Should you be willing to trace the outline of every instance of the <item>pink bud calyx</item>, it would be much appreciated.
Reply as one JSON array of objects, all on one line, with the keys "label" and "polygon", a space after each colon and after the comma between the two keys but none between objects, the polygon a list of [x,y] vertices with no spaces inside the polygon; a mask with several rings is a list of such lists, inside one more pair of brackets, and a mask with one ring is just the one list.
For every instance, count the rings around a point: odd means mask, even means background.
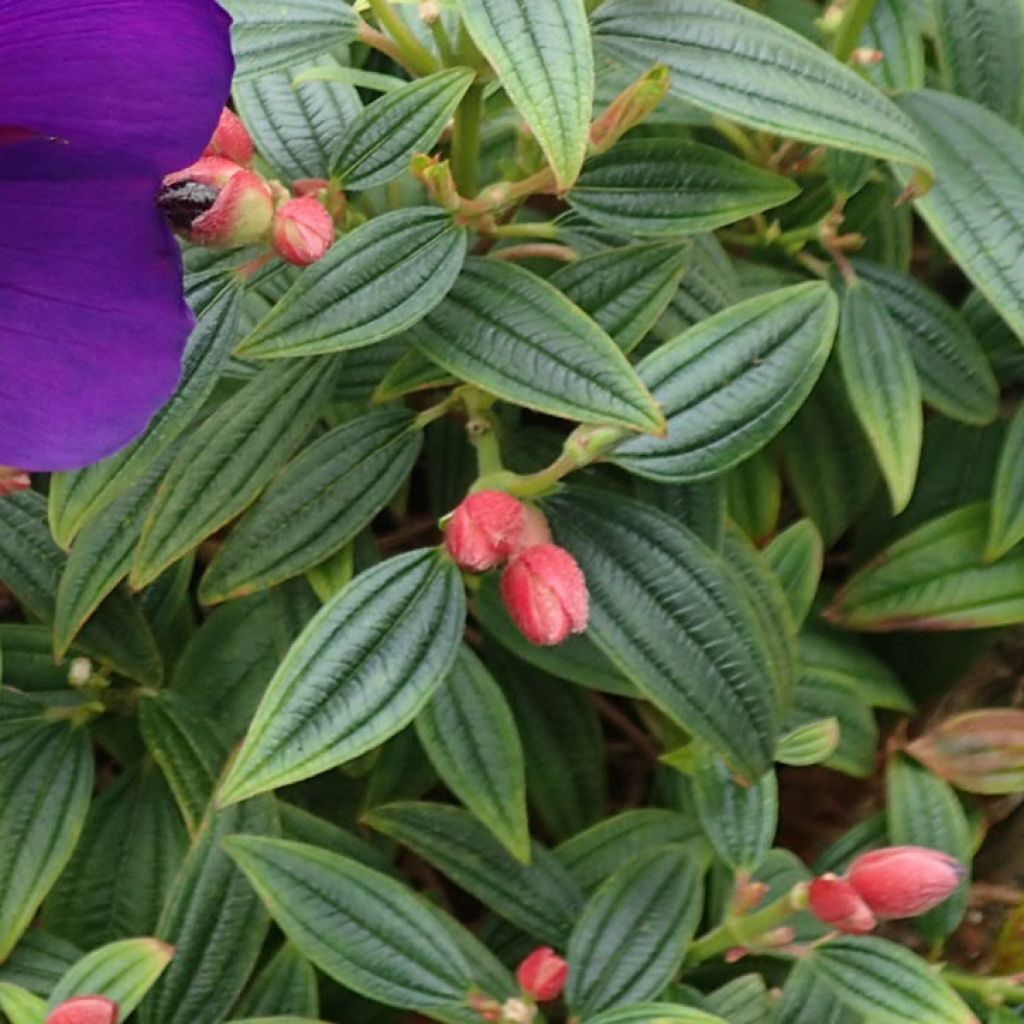
[{"label": "pink bud calyx", "polygon": [[525,512],[523,504],[510,495],[501,491],[487,490],[470,495],[454,510],[446,532],[446,546],[453,559],[461,568],[476,572],[485,571],[501,564],[517,550],[525,524]]},{"label": "pink bud calyx", "polygon": [[217,156],[226,158],[244,167],[250,167],[255,154],[255,148],[252,138],[242,120],[231,109],[225,108],[222,112],[213,136],[203,153],[203,157]]},{"label": "pink bud calyx", "polygon": [[865,934],[872,931],[877,923],[871,909],[849,882],[832,874],[826,874],[811,881],[809,889],[809,909],[820,921],[840,931],[851,934]]},{"label": "pink bud calyx", "polygon": [[274,215],[271,238],[274,249],[286,260],[294,265],[305,266],[317,262],[323,257],[334,242],[334,223],[330,214],[321,202],[313,196],[305,196],[288,200],[278,208]]},{"label": "pink bud calyx", "polygon": [[509,614],[528,641],[539,646],[550,646],[563,642],[570,634],[584,632],[588,623],[589,604],[586,580],[579,566],[569,552],[554,544],[547,543],[525,548],[511,561],[502,576],[501,593]]},{"label": "pink bud calyx", "polygon": [[527,956],[519,965],[516,971],[516,977],[524,993],[537,1002],[546,1002],[557,998],[562,992],[569,970],[569,964],[549,947],[540,947]]}]

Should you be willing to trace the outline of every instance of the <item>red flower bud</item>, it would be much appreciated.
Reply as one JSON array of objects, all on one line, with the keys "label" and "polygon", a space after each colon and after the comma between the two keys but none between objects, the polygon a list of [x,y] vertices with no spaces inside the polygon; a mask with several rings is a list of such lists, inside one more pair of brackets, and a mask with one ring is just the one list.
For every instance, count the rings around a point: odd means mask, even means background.
[{"label": "red flower bud", "polygon": [[203,157],[217,156],[226,158],[244,167],[250,167],[256,150],[253,141],[241,119],[231,109],[225,108],[222,112],[213,136],[203,153]]},{"label": "red flower bud", "polygon": [[16,492],[28,490],[31,485],[30,477],[27,472],[7,467],[0,466],[0,498]]},{"label": "red flower bud", "polygon": [[223,157],[203,157],[190,167],[166,177],[156,201],[174,227],[195,244],[214,247],[238,247],[254,243],[267,234],[274,216],[274,201],[271,186],[257,174]]},{"label": "red flower bud", "polygon": [[895,846],[869,852],[855,859],[848,869],[847,876],[850,884],[879,919],[915,917],[935,907],[954,892],[965,876],[965,869],[955,858],[934,849],[914,846]]},{"label": "red flower bud", "polygon": [[446,533],[446,546],[453,559],[460,567],[473,571],[485,571],[503,563],[516,549],[525,524],[525,510],[521,502],[506,493],[498,491],[481,491],[466,498],[454,511]]},{"label": "red flower bud", "polygon": [[116,1002],[98,995],[83,995],[70,998],[61,1003],[50,1012],[46,1018],[46,1024],[118,1024],[119,1008]]},{"label": "red flower bud", "polygon": [[876,919],[870,908],[847,881],[832,874],[827,874],[812,880],[809,889],[809,909],[822,922],[840,931],[852,934],[864,934],[874,930]]},{"label": "red flower bud", "polygon": [[330,214],[316,197],[308,196],[289,200],[277,209],[274,217],[271,237],[274,248],[285,260],[299,266],[306,266],[321,259],[334,242],[334,223]]},{"label": "red flower bud", "polygon": [[524,993],[538,1002],[546,1002],[557,998],[562,992],[569,969],[569,964],[549,947],[540,947],[534,951],[521,962],[516,971],[516,976]]},{"label": "red flower bud", "polygon": [[585,577],[575,560],[568,552],[554,544],[542,544],[525,549],[512,560],[502,576],[501,591],[504,602],[513,620],[527,639],[535,645],[548,646],[561,643],[572,633],[580,633],[586,628],[588,617],[588,593]]}]

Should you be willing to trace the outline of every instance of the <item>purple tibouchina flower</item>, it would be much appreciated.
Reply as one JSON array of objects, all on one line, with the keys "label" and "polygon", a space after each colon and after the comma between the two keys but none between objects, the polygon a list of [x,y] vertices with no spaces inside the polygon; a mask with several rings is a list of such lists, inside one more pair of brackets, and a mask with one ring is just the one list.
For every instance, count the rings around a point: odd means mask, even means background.
[{"label": "purple tibouchina flower", "polygon": [[111,454],[139,435],[176,386],[192,318],[184,299],[178,245],[154,203],[163,176],[195,162],[211,138],[230,90],[232,71],[228,15],[211,0],[0,0],[0,464],[39,471],[77,468]]}]

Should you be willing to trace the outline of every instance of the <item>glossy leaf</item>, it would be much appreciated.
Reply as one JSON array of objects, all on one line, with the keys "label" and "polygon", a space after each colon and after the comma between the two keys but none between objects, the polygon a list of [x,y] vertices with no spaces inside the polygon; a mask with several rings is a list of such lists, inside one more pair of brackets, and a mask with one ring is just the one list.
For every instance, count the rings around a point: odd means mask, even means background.
[{"label": "glossy leaf", "polygon": [[466,247],[466,234],[445,211],[427,208],[413,208],[384,214],[344,235],[322,259],[307,269],[240,346],[239,353],[250,358],[285,358],[345,350],[378,342],[411,327],[439,303],[455,281],[462,266]]},{"label": "glossy leaf", "polygon": [[944,981],[919,958],[903,947],[879,938],[843,936],[817,946],[806,961],[812,974],[833,991],[837,998],[855,1012],[869,1016],[880,1024],[918,1024],[925,1020],[935,1024],[974,1024],[976,1019],[963,1001]]},{"label": "glossy leaf", "polygon": [[665,410],[668,423],[667,438],[637,437],[615,448],[611,460],[635,473],[664,481],[690,481],[716,475],[745,459],[769,442],[795,414],[818,378],[830,349],[836,325],[836,301],[825,284],[815,283],[787,288],[737,304],[702,322],[655,351],[638,365],[638,373]]},{"label": "glossy leaf", "polygon": [[407,171],[410,159],[414,154],[427,151],[434,145],[473,80],[474,74],[470,68],[453,67],[405,84],[375,100],[350,124],[332,162],[332,176],[339,179],[346,190],[364,190],[386,183]]},{"label": "glossy leaf", "polygon": [[925,83],[925,61],[922,16],[921,11],[915,0],[877,0],[861,35],[860,45],[884,53],[884,59],[876,65],[865,68],[866,76],[880,88],[899,91],[922,88]]},{"label": "glossy leaf", "polygon": [[644,431],[658,431],[663,423],[662,414],[612,339],[553,286],[520,267],[497,261],[471,259],[446,299],[414,327],[412,334],[418,349],[457,376],[507,400],[559,416],[591,422],[609,422]]},{"label": "glossy leaf", "polygon": [[839,721],[835,716],[810,721],[793,729],[781,737],[776,752],[776,760],[784,764],[800,767],[824,762],[834,753],[840,743],[841,729]]},{"label": "glossy leaf", "polygon": [[87,733],[60,723],[24,732],[22,741],[0,761],[0,961],[6,959],[35,915],[37,909],[70,858],[83,827],[90,802],[94,774],[93,757]]},{"label": "glossy leaf", "polygon": [[554,273],[549,280],[608,333],[623,352],[630,353],[655,325],[675,293],[691,258],[690,243],[658,242],[621,247],[598,253],[569,264]]},{"label": "glossy leaf", "polygon": [[335,3],[331,0],[289,0],[288,17],[282,20],[280,4],[273,0],[225,0],[224,6],[233,17],[232,38],[233,49],[238,65],[236,75],[241,80],[293,65],[355,38],[358,22],[348,5]]},{"label": "glossy leaf", "polygon": [[822,538],[812,520],[802,518],[777,535],[764,549],[764,557],[779,580],[788,601],[794,622],[798,627],[808,615],[816,593],[823,566],[824,555]]},{"label": "glossy leaf", "polygon": [[220,789],[219,799],[223,805],[322,772],[370,751],[412,721],[445,677],[456,655],[465,617],[462,582],[455,565],[431,550],[409,552],[388,560],[363,573],[328,602],[297,639],[266,690],[241,749]]},{"label": "glossy leaf", "polygon": [[512,713],[500,689],[482,662],[463,644],[450,673],[415,720],[417,734],[430,760],[445,783],[515,857],[524,862],[530,858],[530,841],[526,810],[526,790],[523,752]]},{"label": "glossy leaf", "polygon": [[1024,551],[1017,549],[995,563],[984,562],[989,511],[986,504],[972,504],[930,521],[888,547],[878,558],[856,573],[838,595],[830,611],[831,619],[849,628],[872,631],[907,629],[975,629],[1017,622],[1024,613]]},{"label": "glossy leaf", "polygon": [[363,818],[367,824],[412,850],[500,915],[539,940],[559,947],[564,946],[583,903],[582,893],[551,853],[534,843],[528,865],[517,861],[470,814],[459,808],[439,804],[402,802],[375,808]]},{"label": "glossy leaf", "polygon": [[29,991],[13,983],[0,981],[0,1011],[11,1024],[44,1024],[46,1016],[46,1002]]},{"label": "glossy leaf", "polygon": [[890,316],[869,285],[858,283],[847,287],[843,300],[837,349],[844,380],[853,409],[871,445],[888,487],[894,513],[902,512],[910,500],[916,479],[923,433],[920,387],[910,353],[902,332]]},{"label": "glossy leaf", "polygon": [[565,997],[574,1014],[585,1015],[589,1021],[595,1013],[618,1006],[629,1005],[659,994],[679,970],[686,948],[696,929],[703,900],[703,865],[684,847],[668,846],[644,853],[619,870],[596,891],[585,906],[570,936],[566,956],[570,966]]},{"label": "glossy leaf", "polygon": [[578,174],[587,149],[595,88],[591,39],[584,0],[463,0],[460,10],[465,27],[498,76],[502,86],[523,117],[553,168],[559,190],[569,189]]},{"label": "glossy leaf", "polygon": [[320,970],[347,987],[385,1005],[421,1010],[460,1005],[476,980],[460,946],[438,922],[440,913],[416,897],[407,886],[345,857],[306,844],[242,835],[230,838],[224,845],[243,870],[286,935]]},{"label": "glossy leaf", "polygon": [[66,999],[81,995],[100,995],[117,1003],[122,1017],[128,1017],[164,971],[174,954],[174,949],[156,938],[134,938],[111,943],[94,949],[68,970],[51,992],[47,1006],[51,1011]]},{"label": "glossy leaf", "polygon": [[277,1017],[288,1014],[307,1019],[318,1017],[320,1004],[317,975],[312,965],[292,943],[286,942],[256,977],[233,1012],[243,1017]]},{"label": "glossy leaf", "polygon": [[1020,338],[1024,338],[1024,283],[1019,273],[1024,223],[1024,135],[991,112],[969,100],[927,89],[899,97],[900,106],[912,117],[926,143],[936,171],[936,186],[926,195],[915,200],[915,206],[937,238]]},{"label": "glossy leaf", "polygon": [[992,494],[988,535],[985,550],[986,560],[998,560],[1017,545],[1024,537],[1024,407],[1020,407],[1014,416],[1006,435],[1000,454]]},{"label": "glossy leaf", "polygon": [[676,1003],[647,1002],[630,1006],[611,1008],[588,1018],[588,1024],[727,1024],[722,1018],[698,1009]]},{"label": "glossy leaf", "polygon": [[753,778],[764,773],[773,755],[778,725],[768,648],[755,614],[739,580],[725,561],[686,530],[660,513],[625,499],[583,491],[555,496],[546,502],[557,537],[576,557],[587,577],[591,599],[591,632],[595,640],[646,696],[681,726],[711,745],[738,769]]},{"label": "glossy leaf", "polygon": [[927,156],[909,121],[888,99],[818,47],[774,21],[724,0],[610,0],[599,7],[592,18],[597,42],[608,55],[641,72],[657,62],[668,67],[673,94],[713,114],[770,133],[830,147],[848,149],[927,168]]},{"label": "glossy leaf", "polygon": [[421,449],[421,434],[411,428],[412,416],[404,410],[391,409],[369,412],[321,436],[283,471],[232,532],[206,572],[198,590],[201,600],[208,605],[266,588],[309,569],[339,551],[355,537],[389,501],[408,476]]},{"label": "glossy leaf", "polygon": [[742,161],[718,149],[695,143],[657,138],[622,142],[606,153],[590,159],[567,199],[572,207],[588,219],[613,229],[642,237],[691,234],[721,227],[786,202],[797,194],[798,188],[792,181]]},{"label": "glossy leaf", "polygon": [[247,507],[253,501],[310,430],[330,392],[337,364],[326,360],[302,361],[284,367],[270,366],[224,404],[191,435],[170,466],[149,511],[130,574],[130,582],[136,589],[154,580],[165,569]]}]

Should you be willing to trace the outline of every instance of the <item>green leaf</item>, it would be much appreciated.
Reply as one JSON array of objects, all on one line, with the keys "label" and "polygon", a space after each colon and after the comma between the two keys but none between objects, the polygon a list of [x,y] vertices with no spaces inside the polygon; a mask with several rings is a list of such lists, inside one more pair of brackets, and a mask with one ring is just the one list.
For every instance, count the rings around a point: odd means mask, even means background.
[{"label": "green leaf", "polygon": [[[261,156],[290,181],[308,178],[326,179],[329,175],[331,158],[345,132],[363,109],[358,93],[352,85],[330,81],[305,81],[295,85],[295,78],[301,75],[302,65],[236,82],[234,90],[235,107],[246,125]],[[326,69],[343,69],[332,57],[320,56],[317,61]]]},{"label": "green leaf", "polygon": [[740,580],[722,558],[666,516],[643,505],[609,495],[583,491],[562,493],[547,500],[557,538],[577,557],[590,585],[592,637],[648,698],[685,729],[709,743],[748,777],[759,777],[771,764],[778,728],[770,656],[756,616]]},{"label": "green leaf", "polygon": [[778,1008],[776,1024],[858,1024],[861,1018],[839,1001],[828,986],[819,979],[809,965],[798,961],[786,981]]},{"label": "green leaf", "polygon": [[50,631],[48,627],[23,623],[1,622],[0,630],[0,680],[23,691],[42,691],[63,689],[68,683],[69,665],[55,662]]},{"label": "green leaf", "polygon": [[175,957],[141,1006],[139,1024],[218,1024],[240,995],[258,959],[270,923],[262,904],[240,871],[222,849],[223,838],[240,830],[267,835],[274,835],[278,829],[274,805],[270,798],[262,797],[207,816],[174,883],[158,924],[157,935],[175,947]]},{"label": "green leaf", "polygon": [[449,386],[455,386],[458,382],[448,372],[421,353],[418,349],[412,348],[405,351],[393,364],[380,381],[372,396],[372,403],[383,404],[417,391],[427,390]]},{"label": "green leaf", "polygon": [[351,41],[356,37],[358,21],[349,5],[331,0],[288,0],[286,16],[278,0],[225,0],[224,6],[233,17],[232,44],[237,64],[235,80],[244,80],[271,71],[289,67]]},{"label": "green leaf", "polygon": [[277,1017],[283,1015],[292,1015],[307,1019],[319,1017],[320,1004],[317,977],[313,966],[292,942],[286,942],[259,973],[237,1005],[233,1009],[233,1013],[244,1018]]},{"label": "green leaf", "polygon": [[896,674],[857,637],[833,631],[820,632],[804,630],[799,639],[801,665],[804,671],[814,675],[818,679],[833,679],[853,689],[869,706],[907,713],[915,711],[915,704],[908,696]]},{"label": "green leaf", "polygon": [[858,259],[854,263],[858,276],[867,281],[906,341],[917,372],[924,401],[947,416],[967,423],[984,424],[993,421],[998,411],[998,384],[984,351],[960,314],[914,278],[888,267]]},{"label": "green leaf", "polygon": [[[84,825],[92,792],[94,772],[93,759],[87,732],[56,723],[25,733],[23,741],[0,761],[0,962],[6,959],[33,918],[39,906],[69,860]],[[1,504],[8,504],[16,495],[5,498]]]},{"label": "green leaf", "polygon": [[375,1001],[403,1008],[426,1011],[462,1005],[475,980],[464,952],[449,930],[439,925],[441,914],[415,896],[408,886],[345,857],[304,844],[252,836],[232,836],[223,845],[237,861],[285,934],[319,969],[345,986]]},{"label": "green leaf", "polygon": [[821,575],[824,555],[822,538],[812,520],[802,518],[777,535],[764,549],[763,554],[770,567],[779,579],[788,602],[795,626],[802,624],[811,609]]},{"label": "green leaf", "polygon": [[128,1018],[163,972],[174,955],[174,949],[156,938],[133,938],[107,944],[93,950],[72,966],[56,985],[50,994],[47,1006],[50,1011],[67,999],[81,995],[99,995],[118,1003],[120,1018]]},{"label": "green leaf", "polygon": [[440,302],[456,280],[465,258],[466,233],[445,211],[429,208],[411,208],[383,214],[343,236],[328,252],[324,258],[308,268],[241,345],[238,352],[247,358],[273,358],[315,355],[368,345],[392,336],[416,323]]},{"label": "green leaf", "polygon": [[950,784],[916,762],[897,753],[888,762],[886,776],[886,809],[888,836],[893,845],[914,845],[939,850],[957,859],[968,870],[968,877],[945,901],[915,920],[915,924],[929,940],[936,942],[953,933],[959,926],[967,908],[970,867],[974,850],[974,837],[964,808]]},{"label": "green leaf", "polygon": [[664,64],[669,70],[672,93],[718,116],[770,133],[830,147],[852,150],[928,169],[927,155],[908,119],[886,97],[818,47],[770,19],[725,0],[609,0],[597,9],[592,19],[597,42],[608,55],[637,70],[646,70],[654,63]]},{"label": "green leaf", "polygon": [[437,772],[452,791],[518,860],[527,861],[531,853],[526,807],[526,788],[523,752],[512,713],[499,687],[484,665],[470,649],[463,645],[449,674],[416,719],[417,735]]},{"label": "green leaf", "polygon": [[865,1015],[878,1024],[969,1024],[976,1024],[976,1018],[955,992],[920,958],[901,946],[879,938],[843,936],[816,946],[805,961],[814,977],[829,987],[840,1000],[856,1013]]},{"label": "green leaf", "polygon": [[553,676],[596,690],[628,696],[636,696],[636,688],[594,643],[587,634],[571,635],[561,644],[551,647],[540,647],[529,643],[512,621],[500,595],[500,577],[494,574],[483,577],[480,588],[473,596],[472,609],[488,634],[504,648],[520,659]]},{"label": "green leaf", "polygon": [[540,941],[563,947],[583,904],[582,893],[551,853],[534,842],[528,865],[518,861],[471,815],[460,808],[439,804],[403,802],[374,808],[362,818],[366,824],[409,848],[501,916]]},{"label": "green leaf", "polygon": [[1006,554],[1024,538],[1024,405],[1015,414],[1008,430],[1000,453],[992,495],[988,535],[985,550],[985,560],[995,560]]},{"label": "green leaf", "polygon": [[[735,466],[722,477],[709,478],[710,482],[720,481],[726,493],[726,509],[728,518],[755,544],[761,545],[776,532],[782,505],[783,482],[777,460],[770,448],[758,451]],[[723,526],[719,551],[723,546],[727,531]]]},{"label": "green leaf", "polygon": [[555,272],[549,280],[612,337],[618,347],[625,353],[631,352],[655,325],[675,293],[691,258],[692,249],[690,243],[668,242],[625,246],[598,253],[569,264]]},{"label": "green leaf", "polygon": [[646,852],[616,872],[590,898],[577,922],[568,943],[567,958],[570,966],[565,997],[573,1012],[592,1020],[592,1015],[612,1007],[632,1004],[659,994],[678,972],[685,952],[699,922],[703,904],[703,867],[685,847],[668,846]]},{"label": "green leaf", "polygon": [[860,46],[881,52],[886,56],[877,64],[864,68],[864,72],[870,81],[885,90],[902,91],[922,88],[925,83],[925,60],[921,9],[915,0],[877,0],[861,35]]},{"label": "green leaf", "polygon": [[373,749],[411,722],[452,667],[463,628],[465,611],[462,580],[455,565],[431,549],[396,556],[364,572],[329,601],[300,635],[268,686],[241,749],[220,789],[219,800],[224,804],[326,771]]},{"label": "green leaf", "polygon": [[26,989],[10,982],[0,982],[0,1010],[11,1024],[44,1024],[46,1016],[46,1002]]},{"label": "green leaf", "polygon": [[58,938],[39,928],[29,930],[0,968],[0,984],[8,983],[23,987],[37,995],[46,996],[64,973],[82,954],[75,946]]},{"label": "green leaf", "polygon": [[937,174],[936,184],[926,196],[916,199],[914,205],[940,242],[1020,338],[1024,338],[1024,280],[1019,273],[1021,254],[1020,240],[1024,232],[1024,135],[996,115],[969,100],[928,89],[899,97],[900,106],[912,117],[926,143]]},{"label": "green leaf", "polygon": [[404,409],[387,409],[368,413],[330,431],[304,450],[277,478],[233,531],[207,570],[199,587],[199,598],[208,605],[269,587],[309,569],[341,550],[380,512],[407,478],[421,450],[422,434],[410,428],[414,417]]},{"label": "green leaf", "polygon": [[286,801],[278,799],[277,803],[281,820],[283,838],[305,843],[338,853],[384,873],[394,873],[389,853],[383,851],[357,835]]},{"label": "green leaf", "polygon": [[700,859],[699,855],[705,848],[704,838],[690,816],[659,808],[650,807],[625,811],[601,821],[563,843],[554,850],[555,856],[589,895],[614,873],[637,857],[651,850],[666,846],[688,846],[691,859]]},{"label": "green leaf", "polygon": [[718,228],[770,208],[781,205],[798,194],[798,186],[790,180],[740,160],[720,150],[700,144],[665,138],[629,140],[588,161],[580,178],[567,198],[571,206],[588,219],[613,229],[642,237],[691,234]]},{"label": "green leaf", "polygon": [[663,415],[611,338],[552,285],[517,265],[485,259],[469,259],[447,298],[412,329],[413,340],[423,353],[459,377],[506,400],[558,416],[590,422],[610,422],[634,429],[656,431],[663,427]]},{"label": "green leaf", "polygon": [[812,720],[791,730],[780,738],[775,757],[777,761],[783,764],[800,767],[822,763],[829,759],[839,746],[841,734],[839,719],[833,716]]},{"label": "green leaf", "polygon": [[703,831],[720,859],[738,872],[754,872],[771,846],[776,832],[778,813],[778,794],[775,773],[771,769],[754,782],[738,781],[732,775],[727,765],[711,751],[705,748],[700,751],[693,780],[694,806]]},{"label": "green leaf", "polygon": [[693,258],[681,282],[680,287],[658,325],[657,332],[662,339],[673,337],[743,298],[736,271],[727,253],[712,233],[693,237]]},{"label": "green leaf", "polygon": [[405,84],[375,100],[350,124],[343,140],[332,160],[332,176],[340,180],[346,190],[362,191],[385,183],[405,173],[414,154],[428,151],[436,142],[474,78],[473,69],[455,66]]},{"label": "green leaf", "polygon": [[165,692],[157,696],[147,695],[140,703],[140,725],[147,749],[163,772],[190,832],[197,832],[208,807],[214,786],[228,754],[225,742],[204,708],[176,692]]},{"label": "green leaf", "polygon": [[269,366],[211,415],[186,441],[167,472],[150,509],[132,565],[129,583],[138,589],[157,578],[159,574],[246,508],[258,495],[314,425],[331,391],[337,368],[336,360],[304,360],[285,366]]},{"label": "green leaf", "polygon": [[47,901],[44,915],[50,930],[86,948],[114,940],[152,933],[173,878],[184,859],[189,839],[171,793],[158,768],[146,761],[123,772],[92,804],[86,823],[71,859]]},{"label": "green leaf", "polygon": [[995,563],[984,563],[989,513],[987,503],[966,506],[930,521],[899,540],[853,576],[837,596],[828,617],[847,628],[868,631],[939,629],[976,629],[1014,623],[1024,617],[1024,550],[1017,549]]},{"label": "green leaf", "polygon": [[[6,496],[0,504],[0,578],[33,617],[52,623],[55,615],[59,581],[67,563],[67,556],[54,543],[47,528],[45,499],[33,490]],[[151,631],[137,604],[121,589],[109,595],[81,630],[76,644],[82,651],[131,679],[153,685],[159,685],[164,669]]]},{"label": "green leaf", "polygon": [[869,285],[858,282],[846,288],[843,301],[837,350],[845,384],[853,408],[873,449],[889,491],[894,515],[906,509],[913,492],[919,462],[923,432],[921,394],[913,362],[903,334]]},{"label": "green leaf", "polygon": [[463,22],[473,40],[497,73],[500,83],[528,125],[554,171],[559,191],[567,190],[577,177],[587,150],[595,87],[591,37],[584,0],[463,0],[460,6]]},{"label": "green leaf", "polygon": [[588,1018],[587,1024],[727,1024],[722,1018],[698,1009],[676,1003],[662,1002],[638,1003],[631,1006],[611,1008]]},{"label": "green leaf", "polygon": [[638,365],[638,374],[664,408],[668,423],[667,438],[636,437],[617,447],[609,458],[631,471],[654,479],[682,482],[714,476],[742,461],[768,443],[794,415],[810,392],[825,363],[836,327],[836,299],[825,283],[809,283],[779,290],[741,302],[702,322],[656,350]]},{"label": "green leaf", "polygon": [[943,89],[974,101],[999,115],[1012,125],[1019,122],[1024,91],[1024,68],[1019,58],[1024,46],[1024,6],[1015,0],[978,0],[965,6],[948,0],[933,0],[934,20],[937,31],[936,44]]},{"label": "green leaf", "polygon": [[221,287],[216,296],[199,314],[183,359],[182,376],[174,395],[153,417],[145,434],[118,453],[94,465],[68,473],[52,475],[49,502],[49,516],[53,536],[62,547],[68,547],[86,522],[108,507],[113,500],[144,477],[158,458],[186,429],[210,396],[235,344],[242,295],[234,284]]}]

